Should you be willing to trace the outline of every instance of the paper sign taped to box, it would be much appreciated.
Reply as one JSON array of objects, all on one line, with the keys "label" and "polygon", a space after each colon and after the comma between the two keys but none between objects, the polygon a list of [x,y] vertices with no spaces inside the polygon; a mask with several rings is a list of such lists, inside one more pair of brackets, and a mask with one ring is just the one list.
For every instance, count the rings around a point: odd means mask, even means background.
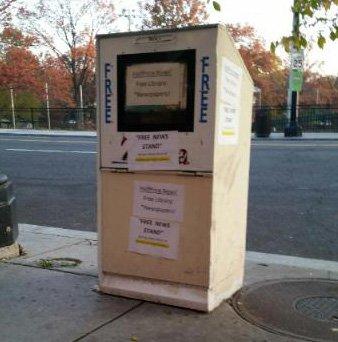
[{"label": "paper sign taped to box", "polygon": [[164,132],[134,133],[133,135],[129,134],[129,140],[132,140],[128,155],[128,169],[133,170],[177,170],[178,168],[179,153],[178,144],[178,131],[170,131]]},{"label": "paper sign taped to box", "polygon": [[222,58],[222,83],[220,104],[218,136],[218,143],[221,145],[233,145],[238,143],[239,126],[240,106],[242,75],[242,69],[238,66],[226,58]]},{"label": "paper sign taped to box", "polygon": [[181,222],[183,219],[184,193],[184,186],[182,185],[167,183],[159,183],[136,181],[134,183],[134,192],[133,215],[141,217],[160,219],[171,221]]},{"label": "paper sign taped to box", "polygon": [[180,224],[163,220],[135,217],[131,217],[130,222],[129,251],[144,254],[173,259],[177,259],[179,238],[179,225]]},{"label": "paper sign taped to box", "polygon": [[165,106],[182,109],[186,109],[186,64],[177,62],[159,62],[157,63],[144,63],[131,65],[127,67],[126,76],[126,82],[127,86],[126,91],[126,110],[134,110],[138,107],[143,106],[152,107],[161,106]]}]

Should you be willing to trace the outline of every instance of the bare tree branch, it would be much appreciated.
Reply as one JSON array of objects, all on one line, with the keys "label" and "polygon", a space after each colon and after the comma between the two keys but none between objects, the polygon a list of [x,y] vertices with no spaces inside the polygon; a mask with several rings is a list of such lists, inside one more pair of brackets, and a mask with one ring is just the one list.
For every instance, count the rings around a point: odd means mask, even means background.
[{"label": "bare tree branch", "polygon": [[94,51],[93,46],[94,36],[100,28],[108,29],[115,19],[114,11],[114,7],[111,0],[59,0],[55,1],[39,0],[38,5],[30,10],[21,11],[21,16],[24,28],[38,36],[48,49],[62,61],[68,71],[73,83],[73,97],[75,102],[79,104],[78,87],[86,78],[90,68],[93,68]]}]

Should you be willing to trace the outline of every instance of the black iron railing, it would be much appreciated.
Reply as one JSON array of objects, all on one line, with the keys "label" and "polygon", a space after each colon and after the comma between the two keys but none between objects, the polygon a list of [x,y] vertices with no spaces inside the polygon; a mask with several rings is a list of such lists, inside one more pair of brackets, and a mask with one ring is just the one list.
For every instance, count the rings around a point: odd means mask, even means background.
[{"label": "black iron railing", "polygon": [[[304,132],[338,132],[338,106],[316,106],[305,105],[303,106],[298,106],[298,121]],[[271,132],[284,132],[284,129],[288,122],[288,107],[262,107],[269,114],[269,122],[271,122]],[[262,109],[254,106],[253,115],[253,131],[255,131],[255,123],[256,113]]]},{"label": "black iron railing", "polygon": [[[51,108],[48,110],[45,108],[20,108],[14,110],[14,121],[13,118],[13,113],[12,109],[0,109],[0,128],[14,128],[13,122],[15,122],[15,128],[24,129],[30,129],[75,130],[96,130],[96,108]],[[298,119],[299,123],[302,127],[303,132],[338,132],[338,106],[307,106],[298,106]],[[262,107],[268,114],[272,132],[284,132],[284,129],[288,122],[288,108],[286,107]],[[255,131],[255,122],[256,112],[262,109],[254,106],[253,111],[253,131]]]},{"label": "black iron railing", "polygon": [[13,111],[12,109],[0,109],[0,128],[11,128],[26,129],[47,129],[58,130],[56,129],[65,130],[96,130],[96,108],[48,108],[50,109],[42,108],[18,108]]}]

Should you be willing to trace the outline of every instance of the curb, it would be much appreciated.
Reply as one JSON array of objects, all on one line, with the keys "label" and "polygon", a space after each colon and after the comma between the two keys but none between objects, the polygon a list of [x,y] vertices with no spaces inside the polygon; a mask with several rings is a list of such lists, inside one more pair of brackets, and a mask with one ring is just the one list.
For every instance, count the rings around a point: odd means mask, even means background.
[{"label": "curb", "polygon": [[338,141],[338,137],[336,138],[320,138],[312,137],[294,138],[282,138],[284,137],[278,138],[258,138],[254,137],[250,140],[255,141],[267,142],[278,141],[315,141],[313,140],[320,141]]},{"label": "curb", "polygon": [[257,263],[261,263],[273,265],[277,265],[301,268],[331,272],[338,274],[338,262],[334,261],[318,259],[298,257],[286,255],[274,254],[259,252],[250,251],[246,251],[246,261]]},{"label": "curb", "polygon": [[303,133],[303,136],[299,137],[284,137],[284,133],[271,133],[269,137],[266,138],[256,137],[255,133],[251,133],[251,140],[254,141],[270,142],[273,141],[306,141],[310,140],[329,141],[337,141],[338,139],[338,132],[334,133],[335,132],[325,133],[326,132],[319,133],[321,132],[315,133],[309,132],[307,133]]},{"label": "curb", "polygon": [[[11,135],[34,136],[39,136],[48,137],[52,136],[59,137],[68,137],[66,136],[75,137],[84,137],[93,138],[97,137],[97,131],[58,131],[36,130],[22,130],[4,129],[0,129],[0,135]],[[331,133],[330,136],[319,136],[317,137],[312,135],[316,134],[320,135],[324,133],[312,133],[311,132],[312,136],[294,137],[295,138],[289,137],[285,138],[281,133],[280,136],[271,136],[268,138],[257,138],[253,133],[251,139],[253,141],[268,142],[277,141],[311,141],[315,140],[322,141],[338,141],[338,133]]]},{"label": "curb", "polygon": [[39,136],[45,136],[49,137],[53,136],[58,137],[65,137],[69,136],[74,137],[94,137],[98,136],[96,131],[49,131],[41,130],[43,131],[35,130],[20,130],[4,129],[0,129],[0,135],[11,135],[32,136],[30,137]]},{"label": "curb", "polygon": [[95,232],[66,229],[57,227],[46,226],[42,226],[26,224],[19,224],[19,232],[22,231],[28,232],[36,234],[49,235],[66,237],[75,238],[81,238],[89,240],[93,240],[97,241],[97,233]]},{"label": "curb", "polygon": [[[272,265],[277,265],[325,271],[331,272],[338,276],[338,261],[334,261],[293,256],[260,252],[246,250],[245,262],[262,263]],[[74,230],[47,226],[42,226],[26,224],[19,224],[19,232],[24,231],[37,234],[75,238],[82,238],[88,240],[97,241],[98,239],[97,232]]]}]

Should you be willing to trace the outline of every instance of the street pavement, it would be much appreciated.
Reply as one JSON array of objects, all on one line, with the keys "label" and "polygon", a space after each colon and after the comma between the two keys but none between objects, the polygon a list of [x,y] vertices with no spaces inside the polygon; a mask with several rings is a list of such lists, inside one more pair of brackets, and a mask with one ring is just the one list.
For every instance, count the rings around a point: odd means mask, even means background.
[{"label": "street pavement", "polygon": [[[255,140],[252,144],[248,225],[248,233],[247,250],[338,261],[337,233],[338,229],[338,141],[321,141],[317,140],[295,141],[271,140],[263,141]],[[95,183],[96,137],[14,136],[0,134],[0,168],[14,181],[18,202],[18,212],[19,222],[40,225],[45,225],[80,230],[95,231],[96,187]]]},{"label": "street pavement", "polygon": [[322,259],[338,260],[338,171],[338,141],[252,141],[250,176],[247,249],[264,252]]},{"label": "street pavement", "polygon": [[0,169],[14,181],[18,206],[18,222],[83,230],[95,230],[96,210],[96,138],[82,137],[37,137],[0,135]]}]

